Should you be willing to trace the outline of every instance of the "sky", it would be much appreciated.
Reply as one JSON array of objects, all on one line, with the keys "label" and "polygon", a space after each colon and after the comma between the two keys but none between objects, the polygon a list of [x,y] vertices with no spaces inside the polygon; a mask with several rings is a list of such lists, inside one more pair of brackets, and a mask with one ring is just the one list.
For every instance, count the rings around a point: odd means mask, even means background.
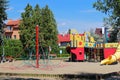
[{"label": "sky", "polygon": [[12,19],[14,20],[21,19],[21,13],[25,11],[24,10],[26,6],[28,3],[34,8],[36,4],[39,4],[40,8],[42,8],[46,6],[47,4],[52,12],[53,12],[55,20],[56,20],[57,24],[57,28],[60,34],[61,33],[65,33],[69,30],[67,29],[73,29],[77,30],[78,33],[82,33],[86,31],[91,31],[89,30],[94,29],[98,27],[99,28],[103,26],[103,20],[105,16],[106,18],[106,15],[105,14],[98,11],[94,8],[93,7],[93,3],[97,0],[9,0],[7,13],[8,17],[8,19]]}]

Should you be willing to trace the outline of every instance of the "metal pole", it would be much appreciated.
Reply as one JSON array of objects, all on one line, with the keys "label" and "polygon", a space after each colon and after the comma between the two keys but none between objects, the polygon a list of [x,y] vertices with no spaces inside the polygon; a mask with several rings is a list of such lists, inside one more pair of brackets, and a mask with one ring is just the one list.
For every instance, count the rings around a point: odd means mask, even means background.
[{"label": "metal pole", "polygon": [[39,39],[38,41],[39,33],[39,28],[37,24],[36,26],[36,68],[39,68]]}]

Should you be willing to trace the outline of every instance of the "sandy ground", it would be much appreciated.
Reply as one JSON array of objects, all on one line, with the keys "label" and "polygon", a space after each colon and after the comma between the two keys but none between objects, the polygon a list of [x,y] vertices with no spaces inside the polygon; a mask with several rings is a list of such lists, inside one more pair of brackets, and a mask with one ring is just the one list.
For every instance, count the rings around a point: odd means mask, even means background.
[{"label": "sandy ground", "polygon": [[74,74],[89,73],[108,74],[106,73],[116,72],[120,71],[120,63],[113,65],[105,65],[101,66],[99,62],[96,63],[92,62],[65,62],[61,60],[55,60],[43,61],[43,60],[39,62],[39,68],[36,68],[36,61],[18,61],[10,62],[0,63],[0,72],[9,73],[24,73],[39,74]]},{"label": "sandy ground", "polygon": [[[59,75],[64,74],[90,74],[88,73],[93,74],[105,74],[109,73],[118,72],[120,71],[120,63],[112,65],[102,65],[101,67],[100,62],[94,63],[96,62],[66,62],[62,60],[45,60],[47,61],[40,60],[39,63],[39,68],[36,68],[36,61],[32,60],[30,62],[30,60],[28,61],[18,61],[10,62],[0,63],[0,73],[15,73],[32,74],[47,74],[54,75],[61,74]],[[7,80],[5,79],[10,80],[62,80],[57,78],[51,77],[53,78],[48,77],[47,79],[47,77],[43,78],[39,77],[33,77],[32,75],[32,79],[29,75],[29,77],[17,76],[13,77],[15,76],[9,77],[11,76],[2,76],[1,75],[0,80]]]}]

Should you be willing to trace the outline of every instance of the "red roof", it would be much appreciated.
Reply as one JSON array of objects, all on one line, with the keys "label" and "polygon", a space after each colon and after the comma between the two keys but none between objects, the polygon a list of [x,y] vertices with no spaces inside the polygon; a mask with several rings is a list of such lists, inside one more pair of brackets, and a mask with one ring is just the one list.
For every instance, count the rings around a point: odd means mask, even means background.
[{"label": "red roof", "polygon": [[5,25],[9,26],[14,25],[19,25],[20,24],[20,20],[8,20],[7,24]]},{"label": "red roof", "polygon": [[102,37],[102,28],[96,28],[95,33],[96,34],[97,34]]},{"label": "red roof", "polygon": [[58,42],[69,42],[70,40],[70,34],[66,34],[64,35],[62,34],[58,34]]},{"label": "red roof", "polygon": [[79,34],[80,36],[84,36],[84,34]]}]

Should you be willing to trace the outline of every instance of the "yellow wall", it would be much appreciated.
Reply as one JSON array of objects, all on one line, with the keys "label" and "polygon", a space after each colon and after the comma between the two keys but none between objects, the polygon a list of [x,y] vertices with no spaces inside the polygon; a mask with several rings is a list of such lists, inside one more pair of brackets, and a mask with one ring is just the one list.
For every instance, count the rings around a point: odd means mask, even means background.
[{"label": "yellow wall", "polygon": [[72,46],[70,47],[84,47],[84,43],[85,37],[80,35],[81,34],[70,34],[70,38],[71,44]]}]

